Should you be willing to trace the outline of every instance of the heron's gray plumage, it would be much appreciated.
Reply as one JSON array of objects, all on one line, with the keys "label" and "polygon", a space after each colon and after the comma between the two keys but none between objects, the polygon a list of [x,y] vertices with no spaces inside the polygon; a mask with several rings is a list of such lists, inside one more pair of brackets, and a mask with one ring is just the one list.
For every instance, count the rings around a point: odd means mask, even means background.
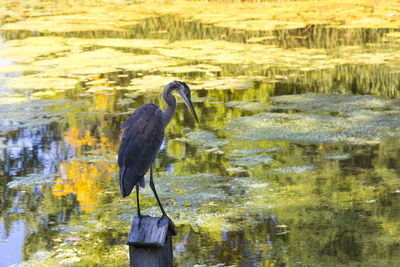
[{"label": "heron's gray plumage", "polygon": [[154,161],[159,150],[164,137],[165,128],[173,116],[176,106],[176,100],[172,93],[173,90],[177,90],[192,113],[195,119],[198,120],[193,108],[190,97],[190,90],[188,86],[182,82],[175,81],[168,84],[164,89],[163,94],[163,98],[167,105],[166,109],[163,111],[157,106],[153,104],[145,104],[136,110],[121,126],[124,130],[118,153],[119,177],[120,190],[123,197],[128,196],[131,192],[137,183],[143,188],[145,184],[144,176]]},{"label": "heron's gray plumage", "polygon": [[164,135],[164,130],[165,128],[162,121],[162,112],[160,108],[153,104],[145,104],[135,111],[120,127],[125,129],[121,141],[118,156],[118,163],[120,167],[119,180],[121,193],[124,197],[130,194],[137,182],[141,187],[145,186],[144,176],[154,160],[160,148]]}]

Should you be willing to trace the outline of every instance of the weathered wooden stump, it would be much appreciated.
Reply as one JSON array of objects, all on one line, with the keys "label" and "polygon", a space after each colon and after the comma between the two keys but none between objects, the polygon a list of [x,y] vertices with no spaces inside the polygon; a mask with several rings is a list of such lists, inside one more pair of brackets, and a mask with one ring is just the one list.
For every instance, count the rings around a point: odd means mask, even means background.
[{"label": "weathered wooden stump", "polygon": [[143,266],[148,267],[156,267],[173,266],[172,236],[177,234],[176,228],[173,222],[166,217],[157,218],[148,216],[142,216],[141,218],[137,217],[133,218],[131,229],[128,237],[128,241],[130,258],[130,266],[141,267]]}]

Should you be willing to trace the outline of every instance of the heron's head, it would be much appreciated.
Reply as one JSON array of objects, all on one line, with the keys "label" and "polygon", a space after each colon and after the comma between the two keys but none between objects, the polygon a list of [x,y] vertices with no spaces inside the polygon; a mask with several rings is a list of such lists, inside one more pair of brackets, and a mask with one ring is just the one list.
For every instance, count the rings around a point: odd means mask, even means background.
[{"label": "heron's head", "polygon": [[191,99],[191,92],[189,88],[185,82],[175,81],[173,81],[175,89],[179,95],[181,97],[193,116],[195,120],[199,123],[199,121],[193,106]]}]

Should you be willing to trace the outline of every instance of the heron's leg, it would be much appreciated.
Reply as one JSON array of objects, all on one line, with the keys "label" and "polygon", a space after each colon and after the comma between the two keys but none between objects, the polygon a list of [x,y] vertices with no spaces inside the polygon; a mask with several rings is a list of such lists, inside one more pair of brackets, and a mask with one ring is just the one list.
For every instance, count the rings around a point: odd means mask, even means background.
[{"label": "heron's leg", "polygon": [[162,206],[162,205],[159,199],[154,185],[153,178],[152,165],[150,168],[150,186],[155,196],[162,213],[163,213],[164,216],[168,217]]},{"label": "heron's leg", "polygon": [[140,211],[139,198],[139,186],[140,185],[136,184],[136,191],[137,201],[137,205],[138,217],[141,218],[142,216]]},{"label": "heron's leg", "polygon": [[[176,236],[177,229],[174,223],[168,216],[163,208],[161,203],[159,199],[154,185],[153,178],[152,165],[150,168],[150,186],[155,196],[161,210],[163,214],[163,217],[166,217],[169,221],[170,223],[168,224],[172,227],[175,234]],[[159,222],[160,222],[162,218],[160,218]]]}]

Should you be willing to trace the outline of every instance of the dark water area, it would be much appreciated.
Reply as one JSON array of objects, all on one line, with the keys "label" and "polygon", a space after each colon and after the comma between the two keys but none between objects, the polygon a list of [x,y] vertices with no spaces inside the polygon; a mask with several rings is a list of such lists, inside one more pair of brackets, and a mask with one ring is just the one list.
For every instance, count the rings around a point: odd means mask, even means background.
[{"label": "dark water area", "polygon": [[[88,265],[107,262],[126,265],[128,261],[126,240],[132,218],[137,212],[134,198],[121,199],[118,182],[117,152],[121,134],[120,125],[136,109],[145,103],[154,103],[165,108],[161,95],[162,87],[169,78],[185,80],[192,89],[192,99],[201,124],[197,126],[182,103],[178,102],[177,110],[166,131],[165,139],[155,164],[155,183],[167,212],[178,226],[179,232],[174,241],[174,261],[176,266],[192,266],[196,264],[230,266],[389,266],[400,262],[400,130],[399,73],[395,66],[373,57],[377,54],[398,51],[399,43],[387,41],[386,35],[394,31],[389,29],[346,29],[315,25],[297,29],[266,31],[245,31],[215,26],[174,16],[162,16],[145,19],[136,25],[126,27],[126,31],[61,32],[3,31],[4,44],[28,38],[57,37],[82,42],[74,48],[65,48],[55,53],[42,53],[34,58],[31,68],[25,72],[5,72],[4,77],[12,77],[16,80],[1,80],[0,127],[0,251],[13,251],[12,255],[0,254],[0,262],[6,263]],[[108,49],[135,56],[164,56],[175,63],[174,69],[148,62],[153,68],[124,69],[124,65],[119,65],[118,70],[90,73],[83,77],[63,69],[53,77],[77,79],[72,88],[65,88],[52,84],[22,90],[18,79],[52,71],[41,67],[49,60],[64,59],[66,63],[77,47],[84,53]],[[234,60],[223,62],[208,57],[209,40],[227,42],[220,51],[229,51],[231,58],[243,55],[228,45],[252,45],[287,50],[294,57],[292,65],[280,62],[276,55],[276,63],[241,63]],[[143,47],[116,46],[85,41],[104,38],[152,40],[193,41],[184,52],[195,56],[184,59],[167,54],[165,46]],[[160,215],[150,189],[146,187],[141,196],[144,214]],[[320,68],[310,55],[305,58],[302,53],[308,49],[320,49],[325,56],[314,60],[331,61],[332,67]],[[372,60],[367,62],[345,62],[347,50]],[[101,59],[84,66],[103,65]],[[92,59],[82,57],[82,65]]]}]

